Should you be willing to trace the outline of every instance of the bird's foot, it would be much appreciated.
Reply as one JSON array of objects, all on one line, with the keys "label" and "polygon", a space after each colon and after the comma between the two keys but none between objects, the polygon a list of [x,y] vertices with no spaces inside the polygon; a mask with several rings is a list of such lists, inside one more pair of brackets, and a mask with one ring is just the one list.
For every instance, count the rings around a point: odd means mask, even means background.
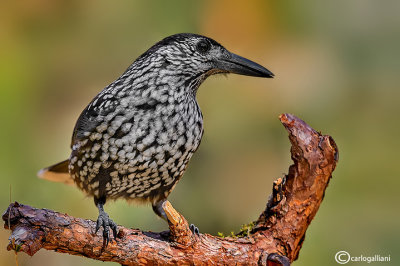
[{"label": "bird's foot", "polygon": [[113,233],[114,239],[116,242],[117,234],[117,226],[113,220],[109,218],[109,216],[106,212],[102,211],[99,215],[97,220],[95,233],[97,233],[101,226],[102,228],[103,226],[103,247],[107,247],[110,240],[110,227]]},{"label": "bird's foot", "polygon": [[193,223],[192,225],[191,223],[189,227],[193,234],[198,235],[200,234],[198,227],[196,227]]}]

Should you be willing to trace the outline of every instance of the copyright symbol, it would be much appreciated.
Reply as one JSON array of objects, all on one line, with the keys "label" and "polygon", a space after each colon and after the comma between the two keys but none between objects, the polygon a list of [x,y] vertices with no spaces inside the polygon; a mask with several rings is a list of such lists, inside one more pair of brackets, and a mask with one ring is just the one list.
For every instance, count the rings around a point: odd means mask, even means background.
[{"label": "copyright symbol", "polygon": [[350,260],[350,254],[348,252],[344,251],[340,251],[335,254],[335,259],[337,263],[341,264],[345,264],[349,262]]}]

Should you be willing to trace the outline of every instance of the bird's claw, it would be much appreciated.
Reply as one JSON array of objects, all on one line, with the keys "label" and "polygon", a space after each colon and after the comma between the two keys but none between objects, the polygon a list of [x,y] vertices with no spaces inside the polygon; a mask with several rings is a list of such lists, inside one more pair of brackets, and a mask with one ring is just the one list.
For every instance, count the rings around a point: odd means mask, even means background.
[{"label": "bird's claw", "polygon": [[189,227],[193,234],[199,235],[200,233],[198,227],[196,227],[193,223],[192,225],[191,223]]},{"label": "bird's claw", "polygon": [[103,226],[103,246],[106,247],[107,247],[110,241],[110,227],[113,233],[114,239],[116,242],[117,234],[117,226],[113,220],[109,218],[108,214],[104,212],[101,213],[100,213],[96,223],[96,228],[95,233],[97,233],[101,226],[102,228]]}]

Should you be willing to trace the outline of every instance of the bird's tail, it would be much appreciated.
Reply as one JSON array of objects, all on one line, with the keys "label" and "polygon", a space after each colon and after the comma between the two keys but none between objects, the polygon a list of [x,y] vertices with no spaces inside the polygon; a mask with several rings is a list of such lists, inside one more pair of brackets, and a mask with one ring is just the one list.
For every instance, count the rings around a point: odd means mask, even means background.
[{"label": "bird's tail", "polygon": [[39,178],[55,182],[61,182],[66,184],[73,185],[74,183],[73,179],[72,178],[69,173],[68,168],[69,161],[67,160],[66,160],[56,164],[40,170],[37,174]]}]

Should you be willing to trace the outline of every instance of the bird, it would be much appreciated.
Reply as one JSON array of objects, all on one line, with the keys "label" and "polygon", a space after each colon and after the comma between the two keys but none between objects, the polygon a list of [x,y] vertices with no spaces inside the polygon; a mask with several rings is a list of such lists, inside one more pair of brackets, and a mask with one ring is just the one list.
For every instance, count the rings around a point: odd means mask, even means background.
[{"label": "bird", "polygon": [[[150,203],[155,213],[163,219],[169,221],[162,206],[184,173],[192,156],[199,146],[204,132],[203,125],[203,116],[196,98],[197,91],[202,82],[211,75],[232,73],[263,78],[271,78],[275,75],[263,66],[230,52],[215,40],[201,35],[190,33],[181,33],[166,37],[155,44],[135,60],[122,75],[98,93],[82,112],[77,120],[72,134],[71,153],[68,159],[40,170],[38,177],[53,181],[74,184],[87,195],[94,198],[94,202],[99,212],[95,232],[103,228],[103,243],[109,244],[111,232],[116,240],[117,232],[117,225],[103,209],[107,200],[125,199],[142,203]],[[197,226],[190,227],[198,233]]]}]

